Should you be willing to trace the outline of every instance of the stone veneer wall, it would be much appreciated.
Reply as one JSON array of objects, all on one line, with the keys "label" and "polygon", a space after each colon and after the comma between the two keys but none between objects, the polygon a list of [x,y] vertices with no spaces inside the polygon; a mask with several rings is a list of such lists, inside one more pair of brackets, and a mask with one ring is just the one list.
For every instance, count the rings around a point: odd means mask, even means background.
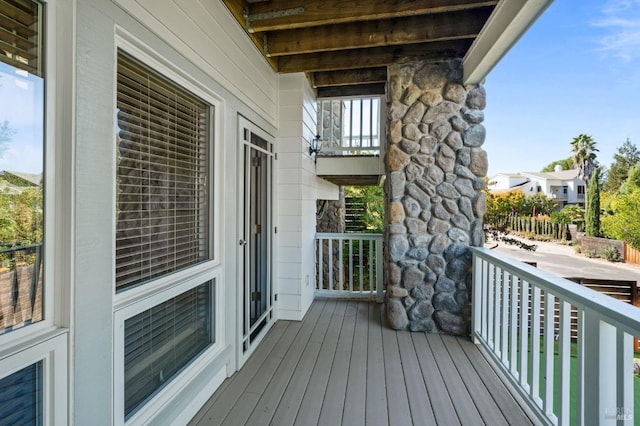
[{"label": "stone veneer wall", "polygon": [[387,205],[386,249],[387,317],[392,328],[464,335],[470,333],[471,253],[468,246],[482,246],[484,238],[482,220],[486,207],[483,178],[487,171],[487,154],[481,147],[485,139],[484,118],[485,92],[482,86],[462,86],[462,61],[456,60],[436,63],[424,62],[394,65],[389,68],[388,95],[388,148],[385,160]]},{"label": "stone veneer wall", "polygon": [[[317,200],[317,212],[316,216],[317,222],[316,227],[316,231],[320,233],[345,233],[345,194],[344,187],[340,187],[339,200]],[[333,281],[335,290],[343,290],[339,287],[340,279],[340,267],[341,261],[338,243],[332,244]],[[323,269],[323,279],[322,288],[327,288],[329,284],[329,262],[323,262],[321,266]],[[326,256],[329,249],[328,242],[324,240],[322,253]]]}]

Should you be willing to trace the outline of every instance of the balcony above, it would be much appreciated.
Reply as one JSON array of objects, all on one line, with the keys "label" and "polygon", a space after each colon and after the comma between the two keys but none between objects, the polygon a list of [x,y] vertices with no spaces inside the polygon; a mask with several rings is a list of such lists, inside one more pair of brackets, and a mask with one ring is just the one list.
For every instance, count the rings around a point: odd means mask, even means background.
[{"label": "balcony above", "polygon": [[321,154],[317,157],[316,168],[316,172],[318,176],[337,185],[378,185],[384,173],[384,166],[381,157],[376,155],[364,155],[354,156],[350,155],[340,156],[324,156]]}]

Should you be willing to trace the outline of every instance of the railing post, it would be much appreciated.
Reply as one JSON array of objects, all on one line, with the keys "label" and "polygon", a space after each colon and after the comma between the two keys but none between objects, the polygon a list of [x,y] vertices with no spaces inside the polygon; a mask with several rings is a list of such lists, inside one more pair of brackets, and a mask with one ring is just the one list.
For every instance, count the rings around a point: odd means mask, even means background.
[{"label": "railing post", "polygon": [[318,277],[317,290],[319,290],[323,289],[324,285],[323,280],[323,239],[319,237],[318,242],[318,252],[317,259]]},{"label": "railing post", "polygon": [[577,355],[583,358],[583,379],[582,384],[583,388],[579,393],[583,400],[584,415],[582,419],[601,425],[615,425],[619,407],[617,406],[616,367],[616,328],[609,324],[602,321],[597,313],[585,308],[584,315],[584,344],[582,348],[583,352]]},{"label": "railing post", "polygon": [[478,335],[481,334],[482,310],[482,292],[484,291],[483,287],[482,260],[475,253],[473,256],[473,271],[472,300],[472,339],[475,344],[480,344],[480,340],[478,339]]},{"label": "railing post", "polygon": [[384,299],[383,276],[383,269],[382,242],[382,235],[381,237],[375,239],[376,266],[375,267],[376,277],[376,281],[377,303],[383,303]]},{"label": "railing post", "polygon": [[623,416],[622,420],[624,425],[633,425],[634,421],[633,417],[634,413],[634,386],[633,363],[634,354],[633,346],[634,340],[632,336],[617,328],[616,342],[617,354],[616,360],[618,365],[616,378],[617,386],[616,400],[617,399],[618,414]]}]

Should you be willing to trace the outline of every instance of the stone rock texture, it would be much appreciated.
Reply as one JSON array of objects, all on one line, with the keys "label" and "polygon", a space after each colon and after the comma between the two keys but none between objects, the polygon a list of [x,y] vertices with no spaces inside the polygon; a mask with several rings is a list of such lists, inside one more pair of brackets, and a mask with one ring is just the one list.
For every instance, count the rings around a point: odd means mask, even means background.
[{"label": "stone rock texture", "polygon": [[387,317],[392,328],[462,335],[468,335],[471,315],[471,246],[483,245],[482,217],[486,208],[483,178],[487,171],[487,154],[482,148],[486,133],[483,125],[486,94],[482,85],[462,85],[462,61],[454,60],[441,62],[420,62],[393,65],[389,68],[388,101],[388,146],[385,162],[386,173],[387,221],[385,263],[387,274]]},{"label": "stone rock texture", "polygon": [[[320,233],[343,233],[345,230],[345,199],[344,188],[341,186],[338,200],[318,200],[316,206],[316,231]],[[334,286],[339,284],[340,275],[339,274],[341,261],[339,249],[338,245],[334,243],[331,248],[332,253],[333,273],[333,280]],[[329,284],[329,262],[322,262],[323,274],[323,279],[322,288],[328,288]],[[323,241],[323,253],[329,253],[329,248],[328,241]]]}]

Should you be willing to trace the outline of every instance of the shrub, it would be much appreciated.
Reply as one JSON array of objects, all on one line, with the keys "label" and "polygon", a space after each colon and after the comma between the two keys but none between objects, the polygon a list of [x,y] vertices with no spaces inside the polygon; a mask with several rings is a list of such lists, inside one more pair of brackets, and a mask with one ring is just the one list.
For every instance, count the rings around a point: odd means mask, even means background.
[{"label": "shrub", "polygon": [[584,255],[589,258],[597,258],[598,256],[598,254],[595,250],[591,249],[587,249],[583,250],[583,252]]},{"label": "shrub", "polygon": [[613,247],[609,246],[605,247],[603,247],[600,251],[600,257],[604,258],[609,261],[612,262],[618,262],[620,259],[620,255],[617,249]]},{"label": "shrub", "polygon": [[575,244],[574,247],[575,252],[579,254],[582,252],[582,246],[579,244]]}]

